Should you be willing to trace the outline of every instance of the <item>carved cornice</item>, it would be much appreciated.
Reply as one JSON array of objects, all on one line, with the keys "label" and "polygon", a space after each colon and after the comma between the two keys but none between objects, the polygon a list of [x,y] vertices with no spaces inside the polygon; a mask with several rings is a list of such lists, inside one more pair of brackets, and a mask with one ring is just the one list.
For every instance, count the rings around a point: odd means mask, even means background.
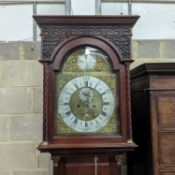
[{"label": "carved cornice", "polygon": [[42,43],[43,51],[42,60],[49,61],[51,60],[51,55],[53,54],[54,50],[59,44],[63,40],[71,36],[99,36],[105,39],[107,39],[118,48],[124,60],[131,60],[131,51],[130,53],[131,45],[131,37],[132,33],[131,31],[133,26],[139,17],[137,16],[34,16],[34,18],[37,22],[41,29]]},{"label": "carved cornice", "polygon": [[134,15],[130,16],[126,15],[120,16],[107,16],[103,15],[96,16],[98,15],[93,16],[93,15],[88,16],[85,15],[81,16],[77,15],[69,16],[62,15],[58,16],[40,16],[36,15],[38,16],[33,16],[33,17],[37,22],[39,26],[50,25],[65,25],[63,24],[70,25],[70,24],[77,25],[84,25],[82,24],[89,25],[93,24],[104,25],[128,25],[132,27],[136,22],[139,17],[139,16]]}]

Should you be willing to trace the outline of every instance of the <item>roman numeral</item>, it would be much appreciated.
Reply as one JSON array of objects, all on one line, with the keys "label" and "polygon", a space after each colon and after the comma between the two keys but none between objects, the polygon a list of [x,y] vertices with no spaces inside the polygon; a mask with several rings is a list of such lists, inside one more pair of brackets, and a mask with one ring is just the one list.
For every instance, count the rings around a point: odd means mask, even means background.
[{"label": "roman numeral", "polygon": [[67,92],[66,93],[66,94],[71,95],[73,95],[71,93]]},{"label": "roman numeral", "polygon": [[82,79],[84,79],[84,83],[85,87],[88,87],[89,76],[88,78],[87,76]]},{"label": "roman numeral", "polygon": [[103,105],[109,105],[111,103],[107,102],[103,102]]},{"label": "roman numeral", "polygon": [[102,96],[106,94],[108,92],[104,91],[106,92],[101,93]]},{"label": "roman numeral", "polygon": [[59,105],[63,105],[66,106],[70,104],[68,103],[59,103]]},{"label": "roman numeral", "polygon": [[77,125],[78,119],[76,118],[73,123]]},{"label": "roman numeral", "polygon": [[83,132],[88,132],[88,128],[86,126],[84,129],[83,127]]},{"label": "roman numeral", "polygon": [[95,86],[94,88],[96,89],[99,84],[99,81]]},{"label": "roman numeral", "polygon": [[62,117],[65,117],[63,113],[60,113],[61,118]]},{"label": "roman numeral", "polygon": [[76,81],[73,82],[73,83],[76,88],[79,89],[79,87]]},{"label": "roman numeral", "polygon": [[68,111],[65,113],[66,115],[67,116],[71,115],[71,111]]},{"label": "roman numeral", "polygon": [[101,114],[106,117],[107,115],[107,113],[103,111],[102,110]]},{"label": "roman numeral", "polygon": [[63,105],[69,105],[69,103],[63,103]]},{"label": "roman numeral", "polygon": [[96,123],[96,127],[98,128],[101,128],[101,124],[96,120],[95,119]]}]

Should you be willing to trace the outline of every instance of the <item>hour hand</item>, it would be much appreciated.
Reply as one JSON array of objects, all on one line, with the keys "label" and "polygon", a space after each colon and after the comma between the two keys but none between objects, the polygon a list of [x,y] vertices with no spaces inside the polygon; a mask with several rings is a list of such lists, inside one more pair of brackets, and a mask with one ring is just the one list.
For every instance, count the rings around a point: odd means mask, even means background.
[{"label": "hour hand", "polygon": [[87,93],[83,92],[82,94],[87,97],[89,96]]},{"label": "hour hand", "polygon": [[94,117],[96,117],[95,111],[93,109],[89,109],[89,114],[93,116]]},{"label": "hour hand", "polygon": [[93,93],[91,89],[87,88],[82,88],[80,92],[80,98],[83,102],[88,103],[93,99]]}]

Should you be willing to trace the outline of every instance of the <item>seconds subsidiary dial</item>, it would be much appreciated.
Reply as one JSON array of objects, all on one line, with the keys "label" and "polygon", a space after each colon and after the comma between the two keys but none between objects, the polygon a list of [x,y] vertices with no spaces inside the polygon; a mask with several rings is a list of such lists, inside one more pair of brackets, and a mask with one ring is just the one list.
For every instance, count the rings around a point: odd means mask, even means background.
[{"label": "seconds subsidiary dial", "polygon": [[93,76],[81,76],[72,79],[65,84],[60,93],[58,101],[58,112],[60,116],[66,125],[71,128],[77,132],[87,133],[96,131],[107,125],[107,124],[110,120],[114,111],[114,97],[112,92],[110,88],[105,82],[100,79]]}]

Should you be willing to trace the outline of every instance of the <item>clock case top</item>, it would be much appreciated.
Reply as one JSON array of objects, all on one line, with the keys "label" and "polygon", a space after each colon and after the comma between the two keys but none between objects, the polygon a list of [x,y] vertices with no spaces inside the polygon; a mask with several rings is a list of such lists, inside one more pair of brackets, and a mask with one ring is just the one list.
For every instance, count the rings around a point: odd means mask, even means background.
[{"label": "clock case top", "polygon": [[[130,83],[129,66],[132,61],[131,54],[131,44],[132,28],[140,16],[34,16],[35,20],[41,29],[41,36],[42,40],[41,44],[42,50],[42,56],[40,62],[44,65],[43,104],[43,138],[44,142],[39,146],[39,149],[44,152],[50,152],[54,153],[59,152],[67,152],[67,148],[75,152],[86,149],[86,152],[90,151],[92,153],[93,151],[98,152],[96,148],[99,148],[99,152],[106,152],[106,149],[110,149],[110,153],[118,151],[133,150],[136,145],[132,141],[130,93]],[[54,108],[55,102],[54,97],[55,93],[54,89],[55,85],[55,72],[60,72],[66,54],[73,49],[82,46],[86,46],[86,45],[98,48],[103,51],[109,56],[113,71],[119,73],[119,93],[120,119],[121,131],[120,135],[102,136],[88,135],[90,136],[54,136]]]}]

